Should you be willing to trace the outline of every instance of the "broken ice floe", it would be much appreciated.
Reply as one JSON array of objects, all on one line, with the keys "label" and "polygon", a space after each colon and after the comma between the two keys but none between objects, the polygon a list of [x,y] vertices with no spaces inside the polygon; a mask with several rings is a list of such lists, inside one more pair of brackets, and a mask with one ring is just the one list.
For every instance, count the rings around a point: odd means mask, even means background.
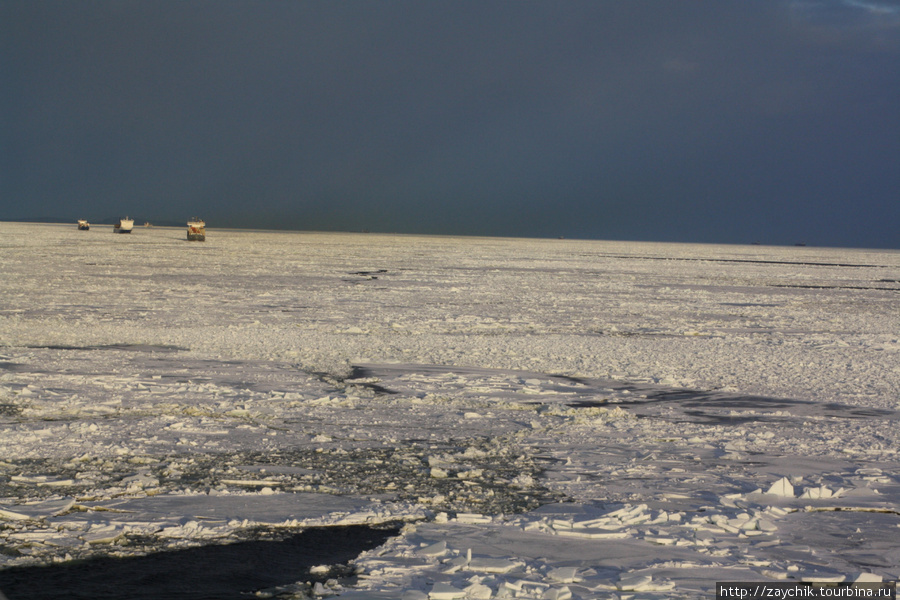
[{"label": "broken ice floe", "polygon": [[[360,589],[365,590],[370,582],[378,581],[381,590],[395,589],[398,598],[549,598],[594,597],[601,593],[642,593],[648,598],[695,598],[692,592],[677,590],[676,579],[707,583],[714,578],[740,580],[801,580],[837,581],[843,575],[812,564],[786,561],[780,556],[779,523],[795,510],[762,505],[750,510],[708,507],[702,514],[688,515],[655,510],[644,504],[584,512],[586,507],[548,506],[532,513],[491,520],[476,531],[470,523],[452,518],[443,524],[423,523],[407,526],[402,536],[389,542],[377,552],[366,553],[355,562],[361,571]],[[758,542],[739,555],[726,540],[749,535]],[[576,532],[614,532],[619,534],[609,543],[602,537],[572,535]],[[666,550],[650,552],[660,536],[672,539]],[[722,570],[721,561],[730,555],[740,566]],[[433,580],[432,586],[417,587],[416,581]],[[550,553],[556,562],[545,557]]]}]

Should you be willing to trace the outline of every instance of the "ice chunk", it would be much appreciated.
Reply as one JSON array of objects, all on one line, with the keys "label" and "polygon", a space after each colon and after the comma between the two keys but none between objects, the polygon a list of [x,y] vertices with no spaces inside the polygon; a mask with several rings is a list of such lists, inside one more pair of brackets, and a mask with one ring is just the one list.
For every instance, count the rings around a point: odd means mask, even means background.
[{"label": "ice chunk", "polygon": [[430,545],[418,551],[420,555],[421,554],[427,556],[439,556],[447,551],[447,546],[446,541],[441,541]]},{"label": "ice chunk", "polygon": [[781,497],[794,497],[794,489],[787,477],[784,477],[776,482],[767,490],[767,494],[775,495]]},{"label": "ice chunk", "polygon": [[516,487],[525,488],[530,487],[534,485],[534,479],[530,475],[526,474],[522,474],[517,476],[510,481],[511,484]]},{"label": "ice chunk", "polygon": [[771,520],[763,518],[757,519],[757,529],[764,532],[773,532],[777,530],[777,527]]},{"label": "ice chunk", "polygon": [[787,579],[791,576],[788,572],[771,569],[763,569],[759,572],[767,577],[774,579],[781,580]]},{"label": "ice chunk", "polygon": [[155,488],[159,486],[159,479],[146,472],[142,472],[125,478],[121,480],[121,483],[126,486],[126,491],[132,493],[149,488]]},{"label": "ice chunk", "polygon": [[71,479],[63,479],[42,475],[33,476],[17,475],[12,475],[9,480],[19,483],[32,484],[43,487],[62,486],[68,486],[73,485],[77,482]]},{"label": "ice chunk", "polygon": [[593,528],[582,528],[578,529],[556,531],[559,536],[568,537],[588,539],[622,539],[630,536],[630,531],[617,531],[605,529]]},{"label": "ice chunk", "polygon": [[556,529],[586,528],[615,529],[620,529],[623,525],[620,521],[605,517],[575,522],[566,521],[557,519],[552,522],[552,526]]},{"label": "ice chunk", "polygon": [[801,576],[801,582],[826,583],[840,583],[845,581],[846,577],[842,575],[834,575],[817,573],[819,574],[812,574]]},{"label": "ice chunk", "polygon": [[0,519],[9,520],[24,520],[29,518],[29,516],[22,513],[4,509],[0,509]]},{"label": "ice chunk", "polygon": [[312,591],[315,596],[320,597],[330,595],[330,591],[320,582],[316,582],[314,586]]},{"label": "ice chunk", "polygon": [[673,537],[649,536],[645,536],[644,539],[647,542],[659,545],[675,545],[679,540]]},{"label": "ice chunk", "polygon": [[122,527],[114,525],[103,525],[99,526],[92,526],[88,532],[78,536],[85,542],[92,545],[105,544],[112,543],[124,535],[124,531]]},{"label": "ice chunk", "polygon": [[459,556],[446,562],[446,566],[443,571],[443,572],[448,574],[457,572],[464,567],[468,565],[469,561],[466,556]]},{"label": "ice chunk", "polygon": [[625,575],[616,584],[617,588],[624,591],[644,591],[649,589],[652,583],[652,576],[644,575]]},{"label": "ice chunk", "polygon": [[491,523],[493,519],[491,516],[474,513],[458,513],[456,520],[461,523],[472,524],[482,524]]},{"label": "ice chunk", "polygon": [[561,588],[551,588],[545,591],[542,597],[542,600],[570,600],[572,596],[571,592],[568,587],[565,586]]},{"label": "ice chunk", "polygon": [[816,488],[806,488],[804,492],[801,497],[807,499],[827,499],[832,497],[833,493],[830,489],[825,486],[821,486]]},{"label": "ice chunk", "polygon": [[4,508],[0,507],[0,519],[11,520],[40,519],[55,516],[64,513],[73,507],[75,503],[75,499],[70,497],[61,497],[57,496],[46,500],[22,504],[11,507]]},{"label": "ice chunk", "polygon": [[430,600],[455,600],[465,598],[466,592],[445,583],[435,583],[428,595]]},{"label": "ice chunk", "polygon": [[490,587],[480,583],[473,583],[465,588],[465,598],[468,600],[489,600],[492,596],[492,591]]},{"label": "ice chunk", "polygon": [[496,558],[476,557],[471,560],[469,564],[469,570],[478,572],[500,574],[505,574],[523,565],[522,562],[504,558]]},{"label": "ice chunk", "polygon": [[577,573],[577,567],[560,567],[552,570],[548,573],[548,578],[554,581],[562,583],[572,583],[576,581]]}]

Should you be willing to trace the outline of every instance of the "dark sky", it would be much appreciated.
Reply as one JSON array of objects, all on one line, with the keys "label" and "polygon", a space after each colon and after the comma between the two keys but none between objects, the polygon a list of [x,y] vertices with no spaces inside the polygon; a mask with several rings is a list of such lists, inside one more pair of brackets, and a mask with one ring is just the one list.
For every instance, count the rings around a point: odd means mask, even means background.
[{"label": "dark sky", "polygon": [[900,248],[900,0],[711,0],[473,1],[101,0],[0,0],[0,220],[46,217],[100,221],[128,214],[140,220],[184,220],[195,214],[216,226],[643,240],[788,244]]}]

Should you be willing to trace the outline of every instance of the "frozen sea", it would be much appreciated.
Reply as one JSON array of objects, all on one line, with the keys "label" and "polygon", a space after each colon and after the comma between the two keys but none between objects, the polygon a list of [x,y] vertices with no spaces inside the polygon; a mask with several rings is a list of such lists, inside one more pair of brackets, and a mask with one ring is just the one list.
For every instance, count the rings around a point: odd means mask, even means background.
[{"label": "frozen sea", "polygon": [[[324,556],[310,571],[321,576],[239,588],[243,598],[471,599],[709,598],[720,581],[890,581],[900,579],[900,252],[880,250],[223,230],[209,228],[206,242],[186,242],[183,228],[139,228],[125,236],[101,226],[0,223],[0,576],[39,566],[49,569],[191,549],[277,539],[330,527],[364,526],[392,533],[343,567]],[[15,591],[0,587],[10,600],[31,597],[20,577]]]}]

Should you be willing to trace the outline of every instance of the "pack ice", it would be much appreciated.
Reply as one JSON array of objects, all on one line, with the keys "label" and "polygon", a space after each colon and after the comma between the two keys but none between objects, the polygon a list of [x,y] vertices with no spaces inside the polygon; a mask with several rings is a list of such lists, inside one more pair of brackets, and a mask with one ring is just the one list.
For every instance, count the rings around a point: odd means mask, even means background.
[{"label": "pack ice", "polygon": [[239,540],[260,529],[289,531],[317,525],[405,523],[399,535],[354,560],[355,579],[258,591],[260,596],[433,599],[709,598],[716,581],[893,580],[900,578],[898,450],[900,315],[900,252],[873,250],[209,230],[205,245],[185,243],[180,229],[153,228],[118,237],[98,225],[87,232],[60,225],[0,223],[0,569],[99,556],[125,556]]}]

